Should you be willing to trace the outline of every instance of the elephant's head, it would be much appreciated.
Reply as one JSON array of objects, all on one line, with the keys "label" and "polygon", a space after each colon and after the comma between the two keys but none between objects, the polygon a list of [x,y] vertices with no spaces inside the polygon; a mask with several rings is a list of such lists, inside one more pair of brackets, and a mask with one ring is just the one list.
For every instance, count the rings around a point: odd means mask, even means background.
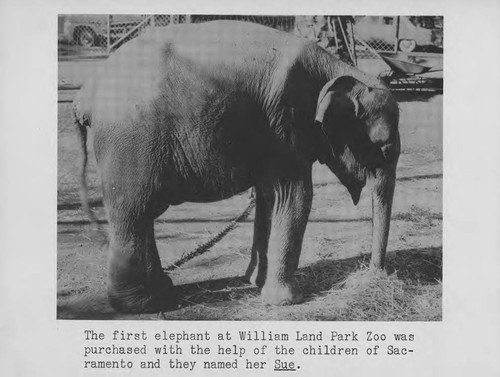
[{"label": "elephant's head", "polygon": [[318,99],[315,126],[319,128],[322,141],[318,158],[321,163],[325,163],[346,187],[350,193],[355,205],[359,201],[360,195],[368,177],[373,177],[374,181],[372,198],[373,218],[372,265],[376,267],[382,267],[386,249],[390,223],[392,201],[394,192],[396,167],[400,151],[400,139],[398,130],[399,112],[397,103],[387,88],[380,86],[370,87],[350,76],[343,76],[327,83],[323,88]]}]

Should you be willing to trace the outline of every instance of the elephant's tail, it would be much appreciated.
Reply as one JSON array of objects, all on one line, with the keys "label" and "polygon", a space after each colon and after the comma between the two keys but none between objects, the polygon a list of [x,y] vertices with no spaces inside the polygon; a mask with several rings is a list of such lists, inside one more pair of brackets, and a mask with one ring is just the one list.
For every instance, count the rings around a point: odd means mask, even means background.
[{"label": "elephant's tail", "polygon": [[76,107],[74,110],[74,122],[78,132],[82,154],[79,176],[80,180],[80,201],[84,212],[92,224],[96,226],[99,229],[98,221],[93,212],[90,208],[87,181],[86,177],[88,160],[87,137],[87,127],[90,126],[88,118],[78,113]]}]

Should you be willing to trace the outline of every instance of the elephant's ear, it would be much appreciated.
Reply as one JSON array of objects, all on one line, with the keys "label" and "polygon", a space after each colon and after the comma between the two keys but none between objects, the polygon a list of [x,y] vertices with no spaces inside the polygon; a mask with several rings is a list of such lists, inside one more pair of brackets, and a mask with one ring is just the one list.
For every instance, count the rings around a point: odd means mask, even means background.
[{"label": "elephant's ear", "polygon": [[370,90],[362,83],[350,76],[343,76],[327,83],[323,88],[318,98],[316,117],[316,123],[321,126],[334,154],[341,154],[347,146],[357,160],[363,167],[369,167],[382,164],[384,160],[384,155],[381,149],[373,144],[369,138],[367,126],[361,118],[362,108],[360,101],[361,97],[369,94]]},{"label": "elephant's ear", "polygon": [[[349,91],[339,85],[339,81],[344,81],[339,78],[330,81],[323,87],[318,97],[315,124],[316,128],[320,130],[319,134],[324,139],[321,144],[323,147],[318,149],[318,160],[323,163],[332,158],[331,154],[338,156],[343,153],[346,143],[346,125],[353,123],[358,111],[357,102],[353,101],[350,97],[345,94]],[[347,81],[354,78],[349,77],[345,77]]]}]

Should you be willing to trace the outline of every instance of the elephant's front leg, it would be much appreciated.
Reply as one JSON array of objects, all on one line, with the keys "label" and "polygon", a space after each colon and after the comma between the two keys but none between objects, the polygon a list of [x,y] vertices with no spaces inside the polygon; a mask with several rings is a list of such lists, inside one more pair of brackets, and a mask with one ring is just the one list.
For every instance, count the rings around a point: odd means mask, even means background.
[{"label": "elephant's front leg", "polygon": [[275,305],[284,305],[298,303],[303,300],[302,294],[294,280],[294,274],[298,266],[304,234],[311,208],[312,198],[312,185],[310,173],[300,180],[275,182],[271,187],[267,188],[274,200],[273,206],[267,258],[267,273],[264,285],[262,289],[262,297],[264,302]]}]

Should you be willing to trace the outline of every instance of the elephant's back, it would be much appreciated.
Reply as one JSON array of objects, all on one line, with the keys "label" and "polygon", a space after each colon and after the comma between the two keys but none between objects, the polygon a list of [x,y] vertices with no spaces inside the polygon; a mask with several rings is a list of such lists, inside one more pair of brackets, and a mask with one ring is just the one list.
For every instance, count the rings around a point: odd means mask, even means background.
[{"label": "elephant's back", "polygon": [[224,86],[230,91],[234,88],[249,92],[264,91],[275,82],[283,79],[275,74],[284,74],[307,45],[307,41],[277,30],[257,24],[234,21],[214,21],[200,24],[187,24],[158,28],[152,28],[142,35],[124,45],[109,58],[99,76],[85,85],[79,97],[78,107],[84,112],[91,113],[92,122],[100,124],[130,122],[159,98],[167,98],[167,102],[174,104],[172,112],[184,102],[203,98],[205,93],[212,93]]},{"label": "elephant's back", "polygon": [[308,41],[290,34],[265,26],[249,22],[229,21],[215,21],[197,24],[186,24],[176,25],[160,28],[152,28],[127,46],[132,49],[133,43],[138,45],[151,44],[158,44],[159,49],[167,47],[181,58],[189,59],[201,65],[205,63],[214,64],[221,62],[227,63],[231,62],[236,63],[242,58],[249,56],[254,57],[278,53],[283,54],[292,54],[302,48]]}]

